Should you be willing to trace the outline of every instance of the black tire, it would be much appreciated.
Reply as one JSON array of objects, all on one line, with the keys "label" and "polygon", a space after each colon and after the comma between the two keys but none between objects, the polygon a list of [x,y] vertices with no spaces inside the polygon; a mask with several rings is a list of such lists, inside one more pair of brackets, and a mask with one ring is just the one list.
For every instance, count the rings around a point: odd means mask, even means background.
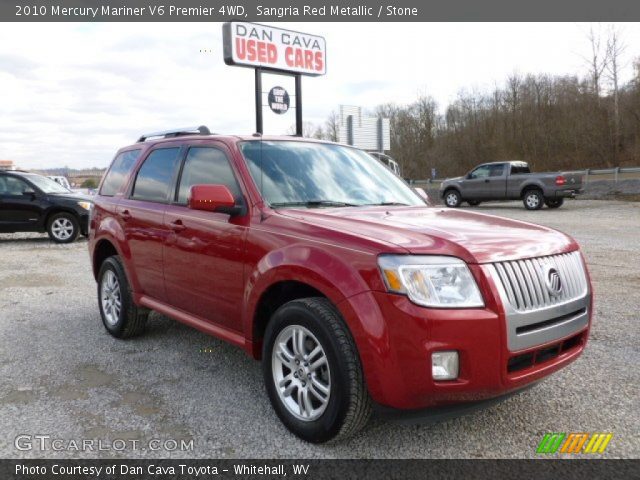
[{"label": "black tire", "polygon": [[[273,315],[266,329],[263,347],[263,370],[265,385],[274,410],[286,427],[299,438],[314,443],[321,443],[351,436],[363,428],[371,417],[372,403],[367,390],[358,353],[353,339],[340,314],[326,298],[306,298],[289,302],[279,308]],[[274,344],[279,335],[286,332],[287,327],[294,328],[303,327],[314,336],[326,356],[328,368],[325,373],[330,379],[330,391],[325,409],[317,418],[304,420],[296,417],[281,399],[274,375],[274,360],[273,356]],[[294,399],[293,389],[289,396]],[[309,389],[313,382],[309,379]]]},{"label": "black tire", "polygon": [[537,189],[531,189],[524,192],[523,197],[523,201],[524,207],[528,210],[538,210],[542,208],[545,202],[544,196],[541,190]]},{"label": "black tire", "polygon": [[[143,332],[149,314],[149,310],[145,308],[139,307],[133,302],[133,297],[132,292],[119,256],[111,256],[105,260],[101,266],[98,276],[98,300],[100,312],[103,324],[109,333],[114,337],[123,339],[138,335]],[[120,308],[117,315],[106,312],[103,303],[103,297],[106,293],[103,290],[103,283],[108,282],[108,276],[112,274],[117,278],[120,304]]]},{"label": "black tire", "polygon": [[471,207],[477,206],[481,204],[481,201],[475,200],[468,200],[467,202]]},{"label": "black tire", "polygon": [[445,205],[450,208],[455,208],[459,207],[462,201],[461,195],[458,191],[454,189],[449,190],[445,191],[443,198]]},{"label": "black tire", "polygon": [[56,243],[65,244],[74,242],[78,237],[80,233],[80,228],[78,220],[76,216],[67,212],[61,212],[53,215],[48,219],[47,228],[47,232],[51,240]]},{"label": "black tire", "polygon": [[547,207],[551,209],[555,209],[560,207],[564,204],[564,199],[562,198],[558,198],[560,199],[547,199],[546,203]]}]

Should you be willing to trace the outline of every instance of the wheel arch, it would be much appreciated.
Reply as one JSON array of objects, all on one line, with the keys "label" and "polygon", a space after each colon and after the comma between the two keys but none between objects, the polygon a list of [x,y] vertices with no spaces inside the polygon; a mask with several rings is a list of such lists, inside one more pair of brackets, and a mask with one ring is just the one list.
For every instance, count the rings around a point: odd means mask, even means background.
[{"label": "wheel arch", "polygon": [[542,185],[535,183],[529,183],[521,187],[520,194],[520,199],[523,199],[526,193],[527,192],[531,190],[540,190],[544,196],[544,189]]}]

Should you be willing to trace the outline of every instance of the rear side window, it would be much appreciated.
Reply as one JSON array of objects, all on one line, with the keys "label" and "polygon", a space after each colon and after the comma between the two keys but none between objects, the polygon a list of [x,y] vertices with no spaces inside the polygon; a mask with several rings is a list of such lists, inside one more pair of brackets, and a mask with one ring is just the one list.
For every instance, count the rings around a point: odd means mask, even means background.
[{"label": "rear side window", "polygon": [[190,193],[191,186],[199,184],[218,185],[224,185],[228,187],[231,192],[235,197],[241,193],[226,155],[219,149],[208,147],[194,147],[189,149],[182,172],[178,197],[178,203],[186,204]]},{"label": "rear side window", "polygon": [[107,173],[101,188],[100,195],[107,196],[113,196],[121,189],[134,165],[141,151],[139,150],[131,150],[120,153],[114,160],[111,167]]},{"label": "rear side window", "polygon": [[132,194],[132,198],[139,200],[158,202],[167,202],[172,185],[173,178],[178,158],[179,148],[166,148],[152,151],[146,159],[138,172]]},{"label": "rear side window", "polygon": [[524,174],[529,174],[530,172],[530,168],[525,164],[513,164],[511,167],[511,175]]},{"label": "rear side window", "polygon": [[0,195],[4,195],[17,196],[22,195],[26,190],[30,189],[29,185],[25,182],[17,178],[10,176],[0,176]]}]

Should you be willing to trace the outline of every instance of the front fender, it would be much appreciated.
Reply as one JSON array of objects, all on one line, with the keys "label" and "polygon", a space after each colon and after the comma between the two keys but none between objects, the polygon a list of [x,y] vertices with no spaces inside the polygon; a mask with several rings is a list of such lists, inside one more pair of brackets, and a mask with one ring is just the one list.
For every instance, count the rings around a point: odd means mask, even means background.
[{"label": "front fender", "polygon": [[253,341],[254,335],[254,320],[258,304],[263,294],[274,284],[284,281],[296,281],[310,286],[319,291],[331,301],[337,307],[344,299],[370,289],[359,270],[355,266],[358,262],[344,261],[344,255],[340,256],[326,248],[307,245],[290,245],[271,251],[262,258],[248,274],[244,293],[243,322],[244,331],[248,341]]}]

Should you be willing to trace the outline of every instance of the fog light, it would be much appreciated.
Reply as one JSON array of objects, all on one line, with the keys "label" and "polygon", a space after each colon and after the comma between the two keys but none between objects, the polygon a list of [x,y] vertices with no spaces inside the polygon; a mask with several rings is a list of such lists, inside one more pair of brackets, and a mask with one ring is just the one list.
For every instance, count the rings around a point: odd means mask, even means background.
[{"label": "fog light", "polygon": [[459,359],[457,351],[443,351],[432,353],[432,375],[434,380],[452,380],[458,378],[459,368]]}]

